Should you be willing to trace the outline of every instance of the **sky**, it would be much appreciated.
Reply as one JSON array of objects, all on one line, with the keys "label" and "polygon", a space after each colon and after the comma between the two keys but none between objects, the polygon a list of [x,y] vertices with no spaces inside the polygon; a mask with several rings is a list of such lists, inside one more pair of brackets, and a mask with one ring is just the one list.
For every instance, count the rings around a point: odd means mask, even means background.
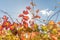
[{"label": "sky", "polygon": [[[22,13],[23,10],[25,10],[26,6],[29,6],[30,5],[31,0],[0,0],[0,10],[3,10],[9,13],[10,16],[13,18],[14,21],[16,18],[19,19],[18,16],[21,13]],[[53,11],[53,10],[55,6],[60,6],[60,4],[58,4],[60,2],[60,0],[34,0],[34,2],[37,6],[34,7],[34,9],[36,10],[36,9],[40,9],[42,11],[39,14],[41,16],[41,19],[47,19],[47,17],[48,15],[46,13],[48,13],[47,11],[49,10],[53,12],[51,14],[49,13],[49,15],[52,15],[53,13],[57,12],[60,8],[59,7],[56,10]],[[7,15],[3,13],[0,11],[0,17],[2,17],[3,15]],[[60,14],[58,18],[58,21],[60,21],[60,18],[59,17],[60,17]],[[52,19],[56,19],[56,15]],[[44,13],[44,10],[46,13]],[[43,11],[43,12],[42,12]]]}]

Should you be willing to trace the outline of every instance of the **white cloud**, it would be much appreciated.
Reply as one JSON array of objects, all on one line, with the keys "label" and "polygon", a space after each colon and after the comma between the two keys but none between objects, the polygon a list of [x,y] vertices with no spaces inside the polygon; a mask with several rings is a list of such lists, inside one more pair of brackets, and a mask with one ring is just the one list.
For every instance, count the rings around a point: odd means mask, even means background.
[{"label": "white cloud", "polygon": [[45,9],[40,11],[43,15],[47,15],[48,16],[54,13],[54,11],[48,9]]}]

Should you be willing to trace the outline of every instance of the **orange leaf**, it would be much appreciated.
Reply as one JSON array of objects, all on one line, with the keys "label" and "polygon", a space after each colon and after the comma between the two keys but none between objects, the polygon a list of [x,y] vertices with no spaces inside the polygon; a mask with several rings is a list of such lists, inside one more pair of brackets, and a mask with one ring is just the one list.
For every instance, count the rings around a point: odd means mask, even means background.
[{"label": "orange leaf", "polygon": [[28,23],[24,21],[23,20],[23,24],[26,29],[28,27]]},{"label": "orange leaf", "polygon": [[8,21],[4,22],[3,23],[3,27],[10,27],[11,23]]},{"label": "orange leaf", "polygon": [[3,28],[0,24],[0,32]]},{"label": "orange leaf", "polygon": [[35,32],[32,32],[31,38],[33,38],[37,35],[36,34]]},{"label": "orange leaf", "polygon": [[53,34],[49,34],[52,40],[57,40],[57,37],[54,35]]},{"label": "orange leaf", "polygon": [[12,24],[16,27],[18,27],[18,23],[13,22],[15,23]]},{"label": "orange leaf", "polygon": [[14,30],[15,26],[13,25],[11,25],[10,28],[10,30]]},{"label": "orange leaf", "polygon": [[27,39],[23,36],[21,36],[21,40],[25,40]]},{"label": "orange leaf", "polygon": [[28,16],[24,16],[23,19],[24,20],[28,20],[30,18]]},{"label": "orange leaf", "polygon": [[0,36],[2,33],[2,31],[0,31]]},{"label": "orange leaf", "polygon": [[55,22],[51,20],[51,21],[48,23],[52,25],[56,23]]}]

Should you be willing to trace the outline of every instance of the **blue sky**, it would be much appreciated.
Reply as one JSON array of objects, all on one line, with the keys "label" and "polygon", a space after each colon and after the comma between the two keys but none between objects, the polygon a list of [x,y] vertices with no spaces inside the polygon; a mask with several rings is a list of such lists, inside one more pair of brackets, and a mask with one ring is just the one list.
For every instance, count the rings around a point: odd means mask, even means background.
[{"label": "blue sky", "polygon": [[[25,7],[30,5],[29,2],[30,4],[31,0],[0,0],[0,9],[1,9],[9,13],[14,20],[16,19],[14,18],[18,18],[18,14],[20,14],[25,8]],[[42,10],[46,9],[53,10],[54,8],[54,6],[60,6],[60,4],[57,3],[60,2],[60,0],[34,0],[34,2],[38,5],[34,7],[36,8],[34,9],[38,9]],[[5,13],[0,12],[0,17],[1,17],[6,14],[3,14]],[[60,9],[60,8],[58,8],[53,12],[55,12]],[[42,18],[45,19],[45,17]],[[60,18],[57,19],[60,20]],[[55,17],[54,16],[54,18],[55,18]]]}]

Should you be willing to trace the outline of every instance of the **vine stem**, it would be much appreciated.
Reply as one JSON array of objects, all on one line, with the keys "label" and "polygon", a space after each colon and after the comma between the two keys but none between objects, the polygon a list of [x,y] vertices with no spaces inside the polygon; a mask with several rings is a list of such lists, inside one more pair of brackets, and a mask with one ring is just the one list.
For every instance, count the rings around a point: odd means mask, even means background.
[{"label": "vine stem", "polygon": [[59,14],[59,12],[56,17],[55,21],[57,21]]},{"label": "vine stem", "polygon": [[5,10],[0,10],[0,11],[9,16],[12,22],[14,22],[12,18],[9,14],[10,13],[3,11]]},{"label": "vine stem", "polygon": [[[57,7],[56,5],[52,11],[56,10],[57,8]],[[49,19],[50,15],[51,16],[50,14],[47,18],[47,22]]]},{"label": "vine stem", "polygon": [[[51,16],[48,20],[48,23],[50,21],[52,17],[60,12],[60,10],[58,11]],[[57,15],[57,17],[58,17],[58,16]]]},{"label": "vine stem", "polygon": [[[32,12],[33,18],[35,16],[34,13],[34,7],[36,6],[32,6],[33,14]],[[45,24],[47,23],[44,23],[43,20],[42,22],[40,18],[40,20],[34,18],[34,20],[36,20]],[[34,1],[32,0],[31,1],[34,5]]]}]

